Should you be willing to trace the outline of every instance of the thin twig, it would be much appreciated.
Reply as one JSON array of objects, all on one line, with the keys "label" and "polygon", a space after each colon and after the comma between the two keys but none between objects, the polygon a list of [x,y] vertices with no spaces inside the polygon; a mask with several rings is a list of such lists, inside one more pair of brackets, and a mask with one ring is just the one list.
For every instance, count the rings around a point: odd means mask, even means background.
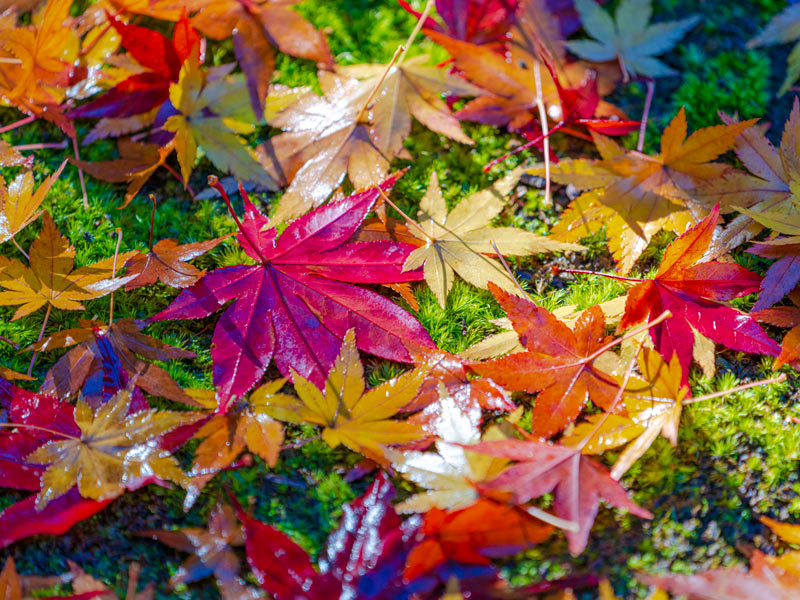
[{"label": "thin twig", "polygon": [[150,225],[149,238],[149,249],[152,253],[153,247],[154,223],[156,211],[157,204],[157,200],[155,195],[151,193],[149,197],[152,203],[151,221]]},{"label": "thin twig", "polygon": [[430,242],[436,242],[417,222],[412,219],[392,201],[378,185],[373,186],[385,202],[401,215],[407,223],[409,225],[415,229]]},{"label": "thin twig", "polygon": [[[543,134],[535,138],[516,148],[510,152],[492,161],[483,167],[483,172],[488,172],[495,166],[501,162],[519,153],[540,142],[546,137]],[[547,135],[548,137],[566,125],[564,121],[560,121],[551,129],[549,131]]]},{"label": "thin twig", "polygon": [[63,149],[68,146],[68,142],[66,140],[56,143],[44,143],[28,144],[13,146],[13,149],[17,151],[30,151],[42,149]]},{"label": "thin twig", "polygon": [[391,70],[394,66],[400,55],[404,50],[404,46],[398,46],[392,58],[375,86],[371,91],[366,100],[363,104],[355,120],[356,123],[360,121],[377,93]]}]

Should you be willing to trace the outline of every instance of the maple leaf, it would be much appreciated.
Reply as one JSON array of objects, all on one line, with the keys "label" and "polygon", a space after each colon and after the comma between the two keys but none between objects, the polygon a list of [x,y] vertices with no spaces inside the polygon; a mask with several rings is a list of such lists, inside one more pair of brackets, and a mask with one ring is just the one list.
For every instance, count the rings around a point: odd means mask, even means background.
[{"label": "maple leaf", "polygon": [[174,239],[163,239],[156,243],[147,254],[137,254],[128,260],[126,265],[128,269],[127,274],[135,276],[126,285],[125,289],[129,290],[151,285],[159,281],[171,287],[180,289],[195,284],[205,273],[192,265],[187,261],[198,257],[213,249],[229,236],[225,235],[214,239],[179,245]]},{"label": "maple leaf", "polygon": [[414,370],[388,381],[373,389],[365,391],[363,367],[356,348],[355,331],[351,328],[343,338],[341,348],[322,390],[293,370],[292,375],[299,401],[287,396],[273,396],[264,406],[264,412],[280,420],[298,423],[308,423],[324,427],[321,438],[334,448],[341,444],[381,464],[388,464],[383,446],[411,442],[424,437],[424,432],[419,426],[389,419],[404,406],[410,403],[416,395],[424,377],[424,371]]},{"label": "maple leaf", "polygon": [[[423,327],[408,313],[385,297],[351,283],[385,283],[420,280],[422,273],[403,273],[400,268],[413,247],[393,242],[347,242],[375,203],[379,192],[373,188],[322,207],[289,224],[278,238],[276,229],[264,229],[268,219],[258,211],[244,191],[245,214],[237,239],[247,254],[259,264],[227,267],[205,274],[197,283],[183,291],[171,305],[151,319],[200,318],[219,310],[227,301],[234,300],[217,323],[212,341],[211,353],[214,363],[214,382],[223,406],[232,396],[242,396],[256,384],[273,358],[282,374],[288,377],[293,369],[317,385],[322,386],[347,330],[355,326],[357,343],[360,349],[391,360],[410,361],[403,341],[428,348],[434,346]],[[387,192],[396,179],[389,179],[382,187]]]},{"label": "maple leaf", "polygon": [[41,479],[42,487],[36,499],[36,510],[42,510],[53,500],[59,498],[76,485],[82,497],[95,500],[103,500],[118,496],[137,479],[154,476],[180,484],[186,484],[186,477],[171,453],[159,447],[157,443],[160,437],[179,426],[196,420],[196,414],[147,410],[130,413],[131,396],[129,391],[123,390],[94,412],[84,400],[79,399],[75,408],[74,419],[80,430],[80,436],[70,436],[65,439],[49,441],[27,457],[30,463],[48,466]]},{"label": "maple leaf", "polygon": [[[749,48],[793,42],[800,38],[800,9],[797,5],[789,4],[784,10],[773,17],[761,33],[748,41],[747,46]],[[783,96],[800,76],[800,45],[796,44],[789,54],[787,62],[787,71],[778,93]]]},{"label": "maple leaf", "polygon": [[411,132],[412,116],[429,129],[461,143],[472,145],[473,141],[463,132],[457,118],[453,116],[442,95],[462,97],[482,95],[483,91],[470,83],[434,65],[427,65],[428,55],[419,55],[393,66],[377,64],[367,64],[337,67],[337,71],[346,76],[364,80],[365,84],[376,90],[376,99],[370,110],[370,119],[373,123],[370,129],[370,135],[377,148],[386,156],[396,156],[403,148],[403,142]]},{"label": "maple leaf", "polygon": [[[589,190],[573,201],[551,233],[556,240],[576,241],[607,226],[609,245],[621,273],[628,273],[656,233],[664,229],[680,234],[707,215],[713,205],[696,198],[695,190],[731,171],[731,166],[710,161],[731,148],[737,136],[753,124],[754,120],[705,128],[697,131],[687,138],[687,124],[684,109],[682,108],[665,130],[661,139],[661,152],[653,157],[631,150],[625,150],[608,137],[591,132],[602,158],[598,160],[582,159],[565,159],[552,167],[551,174],[554,181]],[[528,171],[537,175],[545,174],[540,167]]]},{"label": "maple leaf", "polygon": [[60,167],[41,184],[34,193],[34,180],[31,171],[25,171],[21,173],[7,186],[0,176],[0,243],[5,242],[11,239],[39,216],[38,210],[48,192],[63,170],[64,162]]},{"label": "maple leaf", "polygon": [[649,329],[650,337],[661,356],[670,361],[675,353],[683,370],[682,383],[688,383],[688,368],[692,358],[693,328],[706,337],[729,348],[746,352],[777,356],[781,349],[763,330],[752,317],[721,303],[757,291],[761,282],[761,277],[734,263],[711,262],[699,262],[709,246],[719,213],[718,204],[706,218],[673,241],[667,248],[658,271],[653,280],[638,280],[628,292],[624,314],[618,326],[618,332],[646,319],[652,321],[668,309],[672,313],[671,317]]},{"label": "maple leaf", "polygon": [[589,416],[587,421],[576,426],[570,434],[561,439],[562,444],[575,447],[580,445],[583,454],[600,454],[605,450],[619,447],[631,442],[619,456],[611,472],[611,477],[617,481],[644,454],[660,434],[669,440],[673,447],[677,445],[678,433],[684,398],[690,393],[688,387],[682,384],[682,369],[675,354],[669,363],[664,362],[659,353],[643,347],[638,360],[642,378],[631,377],[625,389],[624,402],[627,416],[612,414],[597,414]]},{"label": "maple leaf", "polygon": [[318,31],[298,13],[290,8],[301,0],[195,0],[189,3],[189,11],[199,10],[192,20],[193,25],[206,35],[217,40],[224,40],[232,37],[235,55],[247,78],[250,102],[256,115],[263,114],[265,100],[275,66],[274,45],[285,54],[317,61],[322,68],[330,68],[334,62],[324,35]]},{"label": "maple leaf", "polygon": [[191,26],[186,18],[182,17],[175,26],[171,40],[159,32],[136,25],[125,24],[110,14],[107,19],[120,36],[122,45],[145,71],[128,77],[96,99],[68,112],[69,118],[127,118],[151,112],[165,104],[169,99],[170,86],[178,80],[182,65],[191,55],[200,60],[203,50],[200,36]]},{"label": "maple leaf", "polygon": [[126,207],[130,201],[134,198],[156,170],[163,165],[174,148],[172,141],[160,146],[133,141],[129,138],[121,138],[117,141],[120,158],[106,161],[86,161],[69,158],[71,163],[98,179],[115,183],[128,182],[128,186],[122,208]]},{"label": "maple leaf", "polygon": [[184,182],[187,182],[197,157],[198,146],[202,148],[205,154],[218,169],[231,172],[237,178],[258,183],[273,190],[275,183],[261,167],[253,151],[239,134],[251,133],[255,128],[252,110],[244,95],[244,80],[238,76],[227,76],[216,72],[212,78],[203,71],[196,56],[191,56],[183,63],[177,83],[172,83],[169,88],[169,99],[178,114],[171,115],[163,125],[163,129],[175,133],[174,143]]},{"label": "maple leaf", "polygon": [[372,91],[369,83],[347,78],[321,70],[319,80],[324,98],[309,90],[276,114],[270,121],[271,126],[286,130],[258,147],[257,153],[266,172],[278,182],[290,182],[272,220],[277,223],[302,214],[325,201],[347,175],[357,189],[380,183],[388,173],[389,162],[372,141],[367,124],[363,122],[366,104]]},{"label": "maple leaf", "polygon": [[658,576],[639,574],[636,578],[646,585],[653,585],[674,594],[687,597],[691,600],[751,600],[755,598],[768,598],[772,600],[794,600],[800,592],[800,579],[796,573],[787,572],[769,562],[768,557],[756,549],[750,559],[750,571],[746,572],[737,568],[727,568],[717,569],[693,575],[674,575]]},{"label": "maple leaf", "polygon": [[[437,13],[442,20],[443,26],[429,16],[423,24],[426,29],[436,31],[454,39],[468,42],[478,45],[489,44],[503,46],[506,41],[506,35],[515,20],[515,15],[518,5],[518,0],[436,0],[435,5]],[[399,4],[418,19],[422,18],[422,14],[414,10],[406,0],[398,0]]]},{"label": "maple leaf", "polygon": [[[108,586],[88,574],[74,562],[68,559],[69,574],[73,591],[79,594],[91,594],[104,600],[119,600],[119,596]],[[153,600],[155,596],[155,587],[153,583],[148,584],[143,590],[137,592],[141,567],[137,562],[131,562],[128,571],[129,576],[125,600]]]},{"label": "maple leaf", "polygon": [[126,252],[74,270],[75,250],[58,230],[49,214],[45,212],[43,218],[43,226],[38,238],[32,244],[30,250],[30,266],[26,266],[15,259],[6,260],[4,268],[0,268],[0,287],[6,288],[0,292],[0,306],[20,305],[11,320],[16,320],[33,312],[45,305],[64,310],[80,310],[85,308],[80,302],[101,297],[119,288],[129,281],[129,277],[112,277],[115,264],[122,265],[136,252]]},{"label": "maple leaf", "polygon": [[73,63],[77,57],[79,45],[69,12],[73,0],[51,0],[46,6],[38,25],[3,28],[0,32],[0,53],[5,60],[0,66],[0,95],[8,102],[26,113],[51,120],[72,138],[75,134],[74,127],[64,116],[59,107],[66,95],[66,90],[73,82]]},{"label": "maple leaf", "polygon": [[507,465],[507,461],[472,452],[463,446],[473,444],[481,440],[488,441],[501,440],[506,438],[498,426],[491,426],[482,437],[472,425],[467,415],[457,409],[452,399],[444,398],[442,411],[444,418],[438,432],[441,439],[435,442],[436,452],[400,451],[390,450],[387,454],[395,470],[426,490],[403,501],[395,507],[400,513],[417,512],[424,513],[435,507],[444,510],[459,510],[474,504],[479,498],[478,486],[500,474]]},{"label": "maple leaf", "polygon": [[5,141],[0,140],[0,166],[8,167],[13,166],[25,166],[29,168],[32,166],[32,157],[26,157],[16,150],[12,145]]},{"label": "maple leaf", "polygon": [[797,215],[792,216],[776,211],[770,211],[758,212],[741,208],[741,212],[761,224],[771,228],[774,232],[786,234],[790,237],[781,237],[773,240],[756,242],[746,252],[766,258],[778,259],[768,269],[761,283],[759,297],[752,310],[759,311],[767,308],[787,295],[797,284],[800,279],[800,222]]},{"label": "maple leaf", "polygon": [[597,62],[618,60],[624,75],[648,77],[652,78],[678,74],[655,57],[668,50],[701,19],[698,15],[677,21],[649,24],[652,8],[651,0],[621,0],[613,18],[593,0],[574,0],[585,31],[594,39],[586,40],[571,40],[566,43],[568,49],[582,58]]},{"label": "maple leaf", "polygon": [[605,320],[601,309],[593,307],[584,312],[577,322],[573,331],[544,309],[527,300],[513,296],[491,285],[490,290],[507,313],[527,352],[514,354],[487,362],[470,364],[469,368],[479,375],[490,378],[510,390],[525,390],[531,393],[539,392],[533,409],[532,430],[535,436],[548,437],[561,430],[576,419],[589,399],[608,410],[613,405],[619,388],[615,378],[607,372],[608,362],[601,351],[613,339],[605,335]]},{"label": "maple leaf", "polygon": [[780,353],[773,364],[773,370],[777,370],[785,364],[791,363],[796,370],[800,365],[800,326],[794,326],[784,337]]},{"label": "maple leaf", "polygon": [[146,323],[129,319],[120,319],[110,326],[98,321],[79,319],[80,328],[62,330],[29,346],[27,350],[44,351],[75,346],[57,361],[47,373],[39,392],[63,397],[74,395],[80,391],[84,399],[95,408],[130,382],[152,395],[165,397],[180,402],[187,402],[188,396],[164,369],[147,361],[195,358],[195,353],[170,346],[140,332]]},{"label": "maple leaf", "polygon": [[518,462],[493,480],[483,485],[481,489],[508,492],[512,493],[514,502],[521,504],[549,493],[554,493],[553,510],[558,517],[573,522],[578,529],[565,531],[570,551],[574,555],[580,554],[587,544],[591,526],[598,511],[600,497],[611,505],[643,518],[653,518],[650,512],[633,503],[618,482],[611,478],[607,470],[603,466],[572,448],[531,440],[509,440],[482,442],[469,446],[469,450]]},{"label": "maple leaf", "polygon": [[314,567],[308,554],[283,533],[250,517],[237,505],[237,515],[245,527],[247,559],[258,583],[277,600],[294,600],[300,598],[311,600],[325,600],[350,597],[368,600],[387,600],[400,597],[405,585],[402,576],[402,568],[418,524],[412,519],[404,523],[391,505],[395,492],[387,476],[382,471],[362,496],[342,507],[343,517],[340,526],[329,538],[317,571]]},{"label": "maple leaf", "polygon": [[533,517],[523,508],[482,498],[470,507],[455,511],[446,511],[433,507],[426,515],[420,530],[424,537],[410,552],[404,572],[405,578],[413,580],[449,562],[470,565],[490,565],[490,559],[517,553],[547,539],[552,531],[552,527]]},{"label": "maple leaf", "polygon": [[256,597],[238,576],[240,564],[233,547],[243,545],[245,541],[244,531],[237,521],[234,510],[229,505],[217,505],[211,512],[208,519],[208,530],[194,527],[175,530],[147,530],[138,532],[139,535],[151,538],[180,551],[193,554],[178,569],[170,579],[170,584],[173,588],[178,585],[191,583],[213,575],[223,598],[243,600]]},{"label": "maple leaf", "polygon": [[[780,220],[797,221],[800,217],[800,206],[795,190],[796,182],[800,177],[800,164],[797,152],[797,132],[800,127],[800,100],[795,99],[789,118],[785,124],[779,147],[776,149],[764,134],[762,128],[752,127],[742,132],[736,140],[734,148],[737,156],[750,173],[735,171],[728,173],[721,179],[714,179],[696,190],[698,197],[706,202],[722,204],[723,211],[745,208],[754,212],[739,215],[717,233],[707,254],[712,257],[719,256],[747,241],[761,231],[763,224],[756,220],[753,213],[767,213]],[[721,113],[722,120],[727,123],[736,123],[733,119]],[[783,218],[774,213],[783,213]]]},{"label": "maple leaf", "polygon": [[490,187],[470,195],[448,213],[436,174],[432,173],[427,190],[420,203],[417,226],[408,230],[425,244],[412,252],[403,267],[407,271],[423,267],[426,282],[443,309],[454,279],[454,272],[471,284],[483,289],[491,282],[507,292],[519,293],[518,284],[506,271],[500,263],[486,255],[494,255],[498,251],[503,255],[524,256],[539,252],[583,249],[582,246],[557,242],[514,227],[491,227],[490,223],[506,206],[505,198],[514,187],[523,171],[518,168]]},{"label": "maple leaf", "polygon": [[218,410],[196,433],[195,437],[203,440],[195,450],[192,474],[213,474],[232,464],[245,448],[262,458],[271,468],[276,465],[284,436],[283,427],[268,415],[270,405],[274,403],[289,404],[296,401],[294,397],[278,393],[286,381],[281,379],[266,383],[253,392],[247,401],[241,401],[226,407],[226,413],[219,412],[219,405],[212,391],[209,398],[201,400],[207,409]]}]

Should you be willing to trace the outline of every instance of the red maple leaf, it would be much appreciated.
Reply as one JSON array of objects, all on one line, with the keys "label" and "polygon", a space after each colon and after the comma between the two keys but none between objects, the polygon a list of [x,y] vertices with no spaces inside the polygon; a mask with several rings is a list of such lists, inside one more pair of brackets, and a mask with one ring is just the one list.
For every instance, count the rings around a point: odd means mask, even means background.
[{"label": "red maple leaf", "polygon": [[120,35],[122,45],[136,61],[148,70],[128,77],[98,98],[69,112],[69,118],[124,118],[149,112],[168,101],[170,84],[178,81],[182,64],[194,52],[202,56],[201,37],[184,15],[175,25],[172,40],[160,33],[140,26],[126,24],[108,14],[109,22]]},{"label": "red maple leaf", "polygon": [[[168,308],[154,316],[152,320],[203,318],[215,312],[233,300],[216,325],[212,341],[213,378],[223,410],[230,398],[243,395],[258,382],[273,359],[284,377],[292,377],[291,369],[322,387],[348,329],[355,328],[358,349],[392,360],[411,362],[403,342],[431,348],[433,344],[424,328],[415,318],[390,300],[370,290],[350,284],[366,283],[382,284],[422,280],[422,271],[402,272],[403,264],[414,246],[396,242],[346,242],[352,237],[379,196],[378,190],[373,188],[321,207],[292,222],[279,237],[275,228],[265,228],[269,221],[250,201],[242,188],[245,212],[237,239],[243,249],[257,264],[226,267],[206,274],[199,282],[183,291]],[[397,178],[393,176],[380,186],[388,192]]]},{"label": "red maple leaf", "polygon": [[709,246],[719,214],[718,204],[707,217],[673,241],[666,249],[664,258],[653,280],[638,280],[628,293],[624,314],[617,330],[623,330],[646,319],[652,321],[668,309],[673,316],[649,329],[650,335],[656,348],[666,361],[676,353],[684,369],[683,384],[688,383],[688,367],[692,358],[693,328],[706,337],[729,348],[750,353],[777,356],[780,352],[780,346],[767,335],[751,316],[721,303],[759,290],[761,280],[760,276],[736,264],[713,261],[699,262]]}]

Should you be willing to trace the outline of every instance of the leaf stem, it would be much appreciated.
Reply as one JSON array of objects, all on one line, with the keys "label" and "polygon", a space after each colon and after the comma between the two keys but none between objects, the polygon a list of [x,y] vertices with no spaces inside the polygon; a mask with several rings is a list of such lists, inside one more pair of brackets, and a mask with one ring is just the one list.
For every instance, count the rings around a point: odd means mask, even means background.
[{"label": "leaf stem", "polygon": [[428,17],[434,5],[434,0],[427,0],[425,7],[416,24],[404,46],[402,46],[403,50],[397,62],[398,66],[402,63],[407,53]]},{"label": "leaf stem", "polygon": [[16,239],[12,235],[11,240],[12,242],[15,246],[22,254],[26,259],[26,260],[30,261],[30,259],[29,255],[19,244]]},{"label": "leaf stem", "polygon": [[[46,327],[51,313],[52,308],[52,304],[48,303],[45,315],[39,335],[37,341],[38,343],[43,338]],[[26,375],[30,377],[33,371],[34,365],[38,354],[35,350],[29,364]]]},{"label": "leaf stem", "polygon": [[25,144],[21,145],[13,146],[13,149],[19,151],[29,151],[43,149],[63,149],[68,146],[68,142],[65,140],[58,143],[45,143]]},{"label": "leaf stem", "polygon": [[[117,264],[118,256],[122,238],[122,229],[118,227],[116,230],[117,236],[112,273],[112,279],[116,278]],[[109,319],[109,326],[113,325],[114,303],[114,291],[112,290],[110,294]]]},{"label": "leaf stem", "polygon": [[545,168],[545,196],[543,201],[545,206],[551,205],[550,186],[551,188],[550,173],[549,140],[547,117],[547,113],[544,105],[542,91],[541,65],[540,61],[536,60],[533,65],[534,69],[534,77],[536,89],[536,102],[539,113],[539,117],[543,140],[543,148]]},{"label": "leaf stem", "polygon": [[34,121],[38,118],[36,115],[31,115],[20,120],[12,123],[6,126],[0,128],[0,133],[4,133],[25,125]]},{"label": "leaf stem", "polygon": [[[257,244],[252,239],[233,209],[231,202],[224,188],[215,175],[209,175],[208,180],[208,184],[219,192],[237,226],[241,233],[258,255],[264,265],[266,265],[268,261]],[[245,198],[249,198],[244,190],[240,189],[241,193],[243,193]]]},{"label": "leaf stem", "polygon": [[502,254],[499,250],[494,240],[489,240],[498,257],[503,266],[512,280],[523,295],[523,297],[527,299],[533,303],[533,300],[528,293],[524,290],[513,272]]},{"label": "leaf stem", "polygon": [[354,122],[357,123],[360,121],[391,70],[393,68],[404,48],[403,46],[398,46],[391,60],[388,64],[376,85],[371,91],[358,113]]},{"label": "leaf stem", "polygon": [[643,115],[641,120],[638,140],[637,145],[637,151],[642,152],[644,143],[651,103],[654,94],[655,80],[649,77],[645,82],[646,84],[646,96],[643,111]]},{"label": "leaf stem", "polygon": [[729,389],[708,394],[685,400],[682,403],[684,406],[734,393],[737,393],[751,388],[765,385],[769,385],[782,382],[786,380],[786,374],[780,374],[779,376],[771,379],[761,380],[740,385]]},{"label": "leaf stem", "polygon": [[190,195],[194,200],[196,194],[188,183],[188,181],[184,181],[183,177],[178,173],[168,164],[165,161],[163,164],[164,168],[176,178],[184,187],[188,191]]},{"label": "leaf stem", "polygon": [[8,338],[4,336],[0,336],[0,341],[5,343],[9,345],[15,349],[19,349],[19,345],[14,342]]},{"label": "leaf stem", "polygon": [[149,196],[152,203],[151,221],[150,225],[149,238],[149,249],[151,253],[153,249],[154,222],[156,212],[157,200],[154,193]]},{"label": "leaf stem", "polygon": [[377,184],[374,187],[385,202],[401,215],[408,224],[415,229],[431,243],[436,242],[417,222],[413,220],[391,200],[385,192]]},{"label": "leaf stem", "polygon": [[[89,207],[88,196],[84,176],[83,171],[80,167],[76,167],[78,168],[79,180],[83,196],[83,201],[84,209],[88,211]],[[81,161],[77,141],[77,136],[72,138],[72,144],[75,157],[76,161]]]},{"label": "leaf stem", "polygon": [[671,317],[672,315],[671,311],[666,310],[653,320],[646,324],[636,328],[626,333],[622,336],[610,342],[577,363],[588,362],[596,358],[616,345],[639,334],[652,328],[666,319]]},{"label": "leaf stem", "polygon": [[[488,172],[495,166],[501,162],[525,150],[541,141],[546,136],[543,134],[535,138],[516,148],[510,152],[500,157],[493,160],[482,168],[484,172]],[[565,126],[565,121],[562,120],[553,127],[547,134],[548,137],[560,129]]]},{"label": "leaf stem", "polygon": [[316,436],[280,446],[281,451],[289,449],[293,449],[301,447],[309,443],[317,440],[321,438],[321,434]]}]

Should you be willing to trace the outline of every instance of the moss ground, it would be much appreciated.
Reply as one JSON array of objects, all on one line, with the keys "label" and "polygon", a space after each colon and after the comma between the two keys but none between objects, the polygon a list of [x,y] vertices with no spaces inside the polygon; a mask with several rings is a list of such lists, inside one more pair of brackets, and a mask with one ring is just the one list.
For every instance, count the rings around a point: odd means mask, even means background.
[{"label": "moss ground", "polygon": [[[796,380],[690,407],[685,414],[676,450],[660,438],[624,479],[636,500],[656,515],[650,523],[602,509],[585,554],[573,559],[559,537],[503,565],[511,581],[518,584],[589,570],[610,577],[618,593],[636,597],[644,595],[632,577],[633,570],[690,572],[744,561],[741,545],[770,549],[773,540],[757,521],[758,514],[799,521],[800,429],[788,420],[800,415]],[[60,537],[35,537],[0,551],[0,563],[13,555],[22,573],[55,573],[64,571],[69,558],[122,590],[126,584],[125,565],[134,559],[144,565],[143,580],[157,582],[159,597],[216,598],[219,592],[208,580],[170,593],[167,582],[185,557],[159,544],[135,536],[136,530],[204,525],[209,509],[224,496],[223,486],[229,486],[243,502],[252,502],[257,517],[275,524],[315,553],[338,521],[341,504],[359,494],[367,482],[346,483],[344,476],[358,458],[316,442],[285,452],[274,470],[257,461],[254,467],[217,476],[190,512],[183,512],[180,491],[150,487],[116,500],[109,508]],[[657,0],[654,13],[657,21],[685,15],[687,7],[702,14],[703,20],[666,59],[682,75],[659,81],[648,136],[649,149],[657,148],[659,133],[681,105],[686,105],[691,128],[717,123],[716,110],[769,120],[776,134],[789,112],[790,97],[774,98],[783,76],[788,45],[766,50],[745,50],[744,45],[785,3],[773,0],[683,2],[679,0]],[[44,204],[76,248],[79,266],[114,253],[116,227],[123,229],[122,249],[147,248],[150,206],[145,193],[120,211],[123,188],[86,178],[91,209],[83,210],[77,171],[69,165]],[[403,209],[414,212],[432,170],[437,170],[447,200],[452,203],[498,178],[514,161],[485,175],[480,168],[507,148],[512,138],[492,128],[467,124],[466,130],[477,143],[469,149],[416,126],[405,144],[415,161],[396,160],[395,167],[411,167],[393,193]],[[345,63],[386,61],[411,30],[414,21],[392,0],[307,0],[298,9],[327,32],[336,58]],[[448,351],[461,351],[493,330],[490,320],[502,315],[488,294],[457,283],[443,311],[428,291],[418,291],[419,317],[437,343]],[[159,197],[154,238],[171,237],[186,242],[213,237],[235,229],[221,202],[195,201],[167,173],[157,174],[144,190]],[[549,309],[571,303],[584,307],[619,295],[622,289],[600,278],[553,279],[544,259],[533,258],[514,265],[532,293]],[[147,332],[169,343],[196,352],[199,359],[167,365],[181,386],[211,387],[209,346],[213,320],[158,323]],[[729,388],[741,381],[769,375],[770,362],[728,351],[717,355],[718,374],[712,381],[692,373],[694,394]],[[164,286],[116,294],[116,316],[144,318],[164,308],[175,293]],[[544,208],[539,190],[528,188],[518,201],[516,213],[503,218],[541,233],[557,219],[559,206]],[[42,311],[12,323],[13,310],[0,307],[0,334],[24,346],[36,340],[41,325]],[[315,85],[314,64],[280,56],[278,81],[291,85]],[[61,141],[62,135],[51,127],[36,123],[1,136],[13,144]],[[242,256],[227,242],[196,262],[206,270],[238,262]],[[594,268],[609,268],[610,260],[602,235],[586,241],[592,251],[574,260]],[[634,118],[640,114],[644,89],[635,83],[615,94],[614,100]],[[37,151],[35,176],[40,180],[59,166],[67,150]],[[30,357],[0,343],[0,365],[24,371]],[[77,313],[54,311],[46,333],[77,325]],[[98,142],[81,150],[89,161],[114,156],[114,143]],[[396,368],[369,359],[371,384],[389,376]],[[87,315],[108,319],[108,298],[87,303]],[[56,352],[40,355],[34,373],[41,377],[60,355]],[[645,271],[669,241],[669,236],[659,236],[642,266]],[[224,43],[211,48],[213,62],[230,60],[233,49]],[[201,190],[211,165],[202,161],[190,183]],[[18,237],[22,247],[28,247],[39,227],[31,226]],[[0,509],[23,497],[0,490]],[[16,112],[2,108],[0,123],[6,124],[20,118]],[[737,254],[736,259],[755,269],[765,269],[749,255]],[[441,51],[424,42],[415,50],[441,56]],[[20,257],[8,244],[3,253]],[[271,131],[264,127],[257,136],[267,137]],[[314,435],[297,429],[296,436]]]}]

